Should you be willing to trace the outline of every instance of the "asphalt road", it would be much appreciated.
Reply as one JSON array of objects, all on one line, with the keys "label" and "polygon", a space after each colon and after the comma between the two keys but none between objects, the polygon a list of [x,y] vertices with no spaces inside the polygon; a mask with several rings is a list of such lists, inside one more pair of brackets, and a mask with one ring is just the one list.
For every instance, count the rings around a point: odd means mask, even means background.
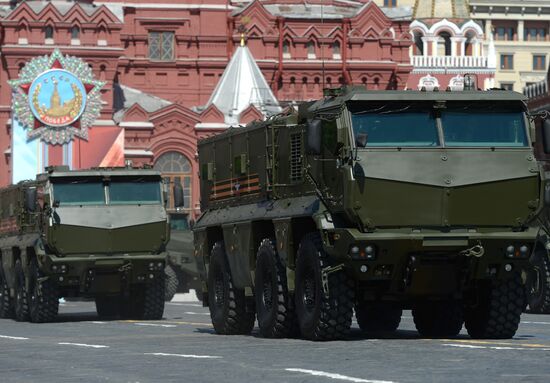
[{"label": "asphalt road", "polygon": [[399,330],[391,334],[362,334],[355,323],[350,340],[333,342],[312,342],[294,339],[271,340],[260,338],[255,332],[250,336],[221,336],[214,333],[207,310],[195,301],[187,301],[176,295],[176,301],[167,304],[163,321],[102,321],[97,316],[92,302],[69,302],[62,304],[57,322],[46,324],[17,323],[11,320],[0,320],[0,382],[224,382],[291,382],[535,382],[550,382],[550,315],[523,315],[520,328],[514,339],[499,341],[470,339],[464,331],[455,339],[421,339],[415,330],[410,312],[405,312]]}]

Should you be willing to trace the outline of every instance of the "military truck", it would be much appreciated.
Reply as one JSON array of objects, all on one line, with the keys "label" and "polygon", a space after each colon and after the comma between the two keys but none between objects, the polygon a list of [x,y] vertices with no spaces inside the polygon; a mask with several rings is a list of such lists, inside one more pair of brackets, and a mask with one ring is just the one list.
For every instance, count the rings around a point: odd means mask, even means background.
[{"label": "military truck", "polygon": [[94,298],[99,316],[151,319],[161,319],[164,308],[164,288],[165,247],[169,234],[164,201],[166,195],[160,174],[152,169],[105,168],[77,171],[71,171],[66,167],[49,167],[45,173],[37,176],[36,180],[24,181],[0,190],[0,318],[14,317],[17,321],[45,322],[54,320],[58,312],[58,298],[63,297]]},{"label": "military truck", "polygon": [[[192,288],[197,292],[201,290],[200,278],[196,260],[194,255],[192,225],[187,214],[181,213],[177,212],[169,212],[170,222],[170,240],[167,245],[167,263],[165,271],[166,277],[166,301],[170,301],[176,292],[183,293],[188,293]],[[202,297],[198,292],[197,299]]]},{"label": "military truck", "polygon": [[[540,229],[533,250],[530,260],[532,267],[529,274],[527,290],[529,310],[532,313],[550,314],[550,209],[548,206],[541,210],[535,222]],[[533,118],[537,124],[536,135],[535,155],[541,166],[541,170],[543,178],[546,182],[550,179],[550,121],[548,112],[544,112],[538,115],[534,114]],[[545,198],[550,201],[550,184],[545,183]]]},{"label": "military truck", "polygon": [[526,268],[537,230],[524,224],[537,214],[542,194],[538,165],[533,153],[530,128],[523,95],[504,91],[374,91],[351,87],[327,91],[324,99],[302,105],[297,112],[289,112],[205,139],[199,142],[202,214],[194,228],[195,250],[204,267],[203,299],[210,312],[215,331],[221,334],[247,334],[253,329],[256,314],[260,334],[265,337],[290,337],[300,332],[303,338],[314,340],[345,339],[350,329],[354,310],[361,330],[397,330],[403,309],[411,309],[417,330],[425,337],[455,337],[464,325],[472,338],[510,338],[515,334],[526,302],[525,291]]}]

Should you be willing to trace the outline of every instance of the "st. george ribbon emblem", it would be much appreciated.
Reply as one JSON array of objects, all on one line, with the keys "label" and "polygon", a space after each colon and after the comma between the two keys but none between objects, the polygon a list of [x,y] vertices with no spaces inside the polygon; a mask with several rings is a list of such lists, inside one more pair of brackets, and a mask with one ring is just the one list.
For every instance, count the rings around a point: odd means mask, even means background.
[{"label": "st. george ribbon emblem", "polygon": [[52,144],[65,144],[71,141],[76,136],[84,139],[88,138],[88,129],[100,115],[101,106],[100,91],[105,83],[94,80],[91,68],[79,58],[62,55],[60,51],[56,49],[51,56],[42,56],[33,59],[23,67],[19,79],[10,81],[10,85],[14,91],[13,102],[13,110],[15,117],[27,128],[27,136],[29,140],[40,137],[42,141]]}]

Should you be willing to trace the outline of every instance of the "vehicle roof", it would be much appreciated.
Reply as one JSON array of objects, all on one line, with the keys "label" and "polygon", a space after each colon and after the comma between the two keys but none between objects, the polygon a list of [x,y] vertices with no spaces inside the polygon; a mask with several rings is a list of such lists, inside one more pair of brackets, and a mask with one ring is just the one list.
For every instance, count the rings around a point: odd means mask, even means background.
[{"label": "vehicle roof", "polygon": [[402,101],[512,101],[523,102],[528,99],[522,94],[516,92],[499,90],[479,91],[441,91],[385,90],[381,91],[371,90],[367,90],[363,88],[355,88],[340,95],[332,97],[327,97],[312,105],[310,111],[326,109],[331,109],[346,102],[361,101],[375,101],[379,102]]},{"label": "vehicle roof", "polygon": [[119,168],[104,168],[100,169],[96,169],[74,170],[70,171],[64,170],[56,170],[46,173],[41,174],[36,178],[45,178],[90,177],[97,177],[110,175],[119,176],[156,176],[160,177],[160,172],[152,169],[141,169]]}]

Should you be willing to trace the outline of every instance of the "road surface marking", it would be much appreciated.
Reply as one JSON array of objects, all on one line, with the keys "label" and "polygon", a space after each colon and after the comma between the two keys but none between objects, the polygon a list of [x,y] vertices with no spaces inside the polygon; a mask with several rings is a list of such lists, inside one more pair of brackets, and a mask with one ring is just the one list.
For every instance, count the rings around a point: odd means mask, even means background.
[{"label": "road surface marking", "polygon": [[5,335],[0,335],[0,338],[2,338],[16,340],[27,340],[30,338],[22,337],[9,336]]},{"label": "road surface marking", "polygon": [[211,314],[209,313],[205,313],[189,312],[184,312],[184,314],[193,315],[204,315],[208,316]]},{"label": "road surface marking", "polygon": [[168,305],[181,306],[186,306],[199,307],[203,307],[203,305],[202,304],[186,303],[178,303],[169,302],[165,303]]},{"label": "road surface marking", "polygon": [[203,355],[183,354],[160,353],[145,353],[144,355],[165,356],[171,356],[184,358],[205,359],[220,359],[224,357],[219,356]]},{"label": "road surface marking", "polygon": [[499,346],[478,346],[463,344],[454,344],[450,343],[452,344],[443,344],[443,346],[447,346],[460,348],[477,349],[503,350],[526,351],[526,350],[533,351],[537,350],[538,351],[550,351],[550,348],[543,348],[521,347]]},{"label": "road surface marking", "polygon": [[284,370],[294,372],[299,372],[315,376],[319,376],[337,380],[341,380],[346,381],[360,383],[394,383],[390,381],[374,380],[370,380],[352,377],[334,373],[330,373],[322,371],[304,369],[296,368],[287,368]]},{"label": "road surface marking", "polygon": [[173,328],[177,327],[177,325],[169,324],[165,324],[147,323],[133,323],[138,326],[143,326],[160,327]]},{"label": "road surface marking", "polygon": [[484,346],[479,346],[463,344],[443,344],[444,346],[448,346],[461,348],[476,349],[485,349],[488,347]]},{"label": "road surface marking", "polygon": [[[210,323],[192,322],[182,321],[162,321],[162,323],[171,324],[191,325],[196,326],[208,327],[212,327],[214,326]],[[139,321],[131,320],[125,320],[120,322],[125,323],[138,323],[138,322]],[[144,322],[139,322],[139,323],[143,323]]]},{"label": "road surface marking", "polygon": [[90,344],[76,343],[64,342],[60,342],[59,345],[69,345],[81,347],[94,348],[98,349],[101,348],[109,348],[109,346],[103,345],[96,345]]},{"label": "road surface marking", "polygon": [[451,339],[443,339],[440,341],[444,341],[450,343],[458,343],[479,344],[486,345],[509,346],[516,347],[541,348],[550,348],[550,345],[544,344],[519,343],[505,342],[485,341],[481,340]]},{"label": "road surface marking", "polygon": [[521,321],[522,324],[537,324],[546,325],[550,325],[550,322],[531,321]]}]

